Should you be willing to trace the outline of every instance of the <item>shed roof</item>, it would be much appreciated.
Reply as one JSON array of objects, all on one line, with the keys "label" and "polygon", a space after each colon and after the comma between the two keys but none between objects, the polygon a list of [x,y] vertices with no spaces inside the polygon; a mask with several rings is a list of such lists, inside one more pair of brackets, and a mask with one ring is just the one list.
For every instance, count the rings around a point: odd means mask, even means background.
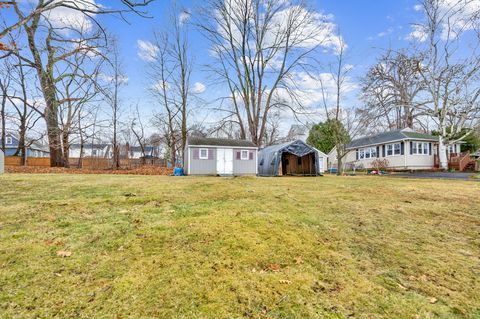
[{"label": "shed roof", "polygon": [[397,130],[385,132],[356,139],[350,142],[347,148],[353,148],[365,146],[372,145],[387,143],[393,141],[403,140],[418,139],[434,141],[438,141],[438,137],[429,134],[421,133],[416,132],[410,129],[400,129],[402,130]]},{"label": "shed roof", "polygon": [[187,143],[188,145],[199,146],[220,146],[243,147],[250,147],[255,148],[257,147],[253,142],[245,140],[235,139],[213,138],[198,137],[189,137]]}]

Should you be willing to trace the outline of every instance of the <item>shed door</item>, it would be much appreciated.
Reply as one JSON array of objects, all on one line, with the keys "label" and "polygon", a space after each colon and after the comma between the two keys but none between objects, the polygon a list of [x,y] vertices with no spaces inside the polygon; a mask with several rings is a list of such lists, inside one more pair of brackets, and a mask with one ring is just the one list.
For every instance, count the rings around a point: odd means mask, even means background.
[{"label": "shed door", "polygon": [[218,148],[217,151],[217,174],[222,175],[233,175],[233,149],[223,148]]}]

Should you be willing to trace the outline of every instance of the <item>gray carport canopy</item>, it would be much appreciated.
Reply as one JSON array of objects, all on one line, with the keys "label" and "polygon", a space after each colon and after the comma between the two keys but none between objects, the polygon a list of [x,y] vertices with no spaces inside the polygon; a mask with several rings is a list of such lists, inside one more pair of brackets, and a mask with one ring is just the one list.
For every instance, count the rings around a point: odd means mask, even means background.
[{"label": "gray carport canopy", "polygon": [[260,150],[258,162],[258,174],[261,176],[277,176],[283,174],[278,172],[284,155],[293,155],[299,158],[303,158],[306,156],[311,154],[313,157],[314,165],[313,170],[303,174],[295,174],[298,175],[321,175],[319,168],[319,154],[315,149],[304,142],[300,140],[295,140],[297,141],[288,142],[281,144],[270,146]]}]

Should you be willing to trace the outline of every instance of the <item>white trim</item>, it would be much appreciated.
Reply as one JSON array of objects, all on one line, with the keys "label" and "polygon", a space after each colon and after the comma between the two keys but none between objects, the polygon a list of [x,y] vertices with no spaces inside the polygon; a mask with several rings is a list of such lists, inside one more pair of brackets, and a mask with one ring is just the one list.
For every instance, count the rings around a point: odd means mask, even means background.
[{"label": "white trim", "polygon": [[255,150],[255,170],[257,176],[258,174],[258,150]]},{"label": "white trim", "polygon": [[[250,152],[249,150],[242,150],[240,151],[241,157],[240,155],[240,160],[249,160],[249,156]],[[245,151],[246,155],[246,157],[243,156]]]},{"label": "white trim", "polygon": [[[391,143],[385,144],[385,157],[390,157],[399,156],[403,155],[401,153],[401,142],[394,142],[396,143]],[[395,153],[395,146],[397,143],[400,147],[400,153],[396,154]],[[392,145],[392,153],[390,156],[388,153],[388,146],[391,145]],[[404,156],[405,154],[407,152],[404,152]]]},{"label": "white trim", "polygon": [[[199,151],[199,159],[202,160],[208,160],[208,148],[200,148]],[[202,155],[202,151],[206,151],[206,155],[204,158]]]},{"label": "white trim", "polygon": [[249,149],[258,150],[258,147],[239,146],[228,146],[210,145],[188,145],[189,148],[193,147],[194,148],[224,148],[241,149]]},{"label": "white trim", "polygon": [[[411,141],[411,144],[412,148],[410,151],[410,155],[419,155],[423,156],[425,155],[430,156],[430,143],[428,142],[420,141],[422,142]],[[418,153],[418,144],[420,144],[421,145],[422,153]],[[413,145],[414,143],[417,144],[416,147],[417,152],[414,152],[415,147],[414,149]],[[425,154],[424,152],[425,150],[424,145],[427,145],[426,152]]]}]

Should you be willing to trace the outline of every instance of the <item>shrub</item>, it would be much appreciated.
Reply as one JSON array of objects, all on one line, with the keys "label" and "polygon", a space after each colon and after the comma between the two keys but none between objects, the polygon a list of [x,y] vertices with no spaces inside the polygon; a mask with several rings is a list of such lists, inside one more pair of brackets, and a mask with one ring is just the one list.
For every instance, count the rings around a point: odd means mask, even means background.
[{"label": "shrub", "polygon": [[374,159],[371,164],[373,169],[379,171],[385,170],[388,168],[389,164],[388,160],[386,159]]}]

